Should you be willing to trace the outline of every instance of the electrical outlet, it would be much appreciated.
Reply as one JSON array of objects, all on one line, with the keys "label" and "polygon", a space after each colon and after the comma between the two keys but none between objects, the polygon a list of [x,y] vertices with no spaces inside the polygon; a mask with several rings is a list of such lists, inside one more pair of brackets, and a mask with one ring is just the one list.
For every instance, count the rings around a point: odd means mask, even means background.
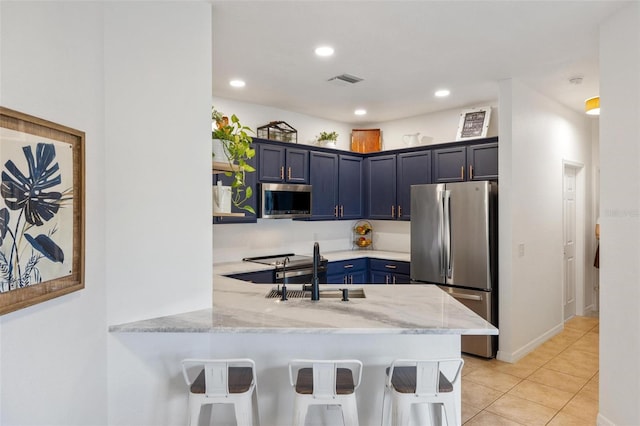
[{"label": "electrical outlet", "polygon": [[518,257],[524,257],[525,253],[525,247],[524,243],[520,243],[519,245],[518,243]]}]

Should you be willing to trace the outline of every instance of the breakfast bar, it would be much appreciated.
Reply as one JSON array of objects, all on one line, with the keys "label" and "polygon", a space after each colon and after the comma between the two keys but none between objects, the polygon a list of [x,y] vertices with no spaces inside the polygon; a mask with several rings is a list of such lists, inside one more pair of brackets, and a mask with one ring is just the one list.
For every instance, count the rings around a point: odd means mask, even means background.
[{"label": "breakfast bar", "polygon": [[[429,285],[320,285],[320,301],[301,298],[285,300],[266,297],[274,285],[254,284],[223,276],[223,274],[260,269],[258,265],[239,263],[214,266],[213,308],[111,326],[110,331],[116,333],[199,333],[210,338],[208,356],[212,358],[247,357],[256,360],[261,424],[291,424],[293,394],[288,381],[287,364],[293,358],[326,359],[351,358],[364,362],[362,384],[357,392],[360,425],[380,424],[386,367],[396,358],[454,358],[460,356],[460,335],[496,335],[498,330],[437,287]],[[340,410],[310,410],[308,423],[340,424]],[[327,291],[333,292],[345,286],[354,294],[360,289],[362,297],[350,297],[348,302],[339,297],[322,297]],[[458,415],[460,415],[460,401],[458,397]],[[290,291],[297,287],[290,284]]]}]

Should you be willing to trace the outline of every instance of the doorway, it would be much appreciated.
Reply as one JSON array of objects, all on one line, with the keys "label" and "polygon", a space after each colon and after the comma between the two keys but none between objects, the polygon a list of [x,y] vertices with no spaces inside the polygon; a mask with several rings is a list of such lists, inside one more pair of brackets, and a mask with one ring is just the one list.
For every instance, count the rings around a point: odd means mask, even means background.
[{"label": "doorway", "polygon": [[563,269],[562,292],[563,320],[567,321],[576,315],[582,315],[584,304],[584,266],[584,255],[584,232],[579,230],[584,230],[584,185],[580,182],[584,179],[582,175],[583,165],[566,161],[563,161],[563,172],[562,210],[563,218]]}]

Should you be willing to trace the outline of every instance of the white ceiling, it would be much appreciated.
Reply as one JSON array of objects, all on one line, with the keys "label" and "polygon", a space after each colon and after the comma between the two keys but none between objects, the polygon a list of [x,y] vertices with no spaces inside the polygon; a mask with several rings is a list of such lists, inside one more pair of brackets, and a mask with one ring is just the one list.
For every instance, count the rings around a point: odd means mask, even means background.
[{"label": "white ceiling", "polygon": [[[577,111],[583,111],[585,98],[598,95],[598,44],[599,22],[627,3],[618,1],[279,1],[213,1],[213,96],[266,105],[346,123],[380,122],[454,108],[477,106],[498,98],[498,82],[503,79],[518,78],[544,94]],[[326,81],[344,72],[365,79],[347,87]],[[313,50],[321,43],[335,47],[335,56],[328,58],[317,58]],[[433,97],[434,90],[444,87],[452,91],[446,100]],[[237,90],[228,85],[231,78],[240,78],[246,81],[246,87]],[[364,119],[352,113],[358,106],[369,111]],[[583,76],[582,84],[576,86],[568,81],[573,76]]]}]

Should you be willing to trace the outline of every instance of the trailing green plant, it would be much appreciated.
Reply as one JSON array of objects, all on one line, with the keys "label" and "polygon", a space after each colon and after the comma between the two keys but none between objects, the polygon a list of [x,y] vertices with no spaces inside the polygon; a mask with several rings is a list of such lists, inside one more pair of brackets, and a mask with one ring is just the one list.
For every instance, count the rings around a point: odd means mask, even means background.
[{"label": "trailing green plant", "polygon": [[244,204],[253,196],[253,191],[251,187],[246,185],[245,174],[255,172],[255,168],[248,164],[247,161],[255,156],[255,151],[252,147],[252,137],[248,135],[253,132],[249,127],[242,125],[236,115],[232,115],[230,120],[212,106],[212,119],[216,124],[216,128],[212,130],[212,139],[218,139],[222,141],[226,161],[230,166],[233,171],[225,172],[226,176],[232,177],[231,188],[233,205],[240,209],[247,211],[255,214],[255,210],[250,206]]},{"label": "trailing green plant", "polygon": [[322,132],[318,135],[317,140],[320,141],[337,141],[338,136],[337,132],[333,131],[334,132]]}]

